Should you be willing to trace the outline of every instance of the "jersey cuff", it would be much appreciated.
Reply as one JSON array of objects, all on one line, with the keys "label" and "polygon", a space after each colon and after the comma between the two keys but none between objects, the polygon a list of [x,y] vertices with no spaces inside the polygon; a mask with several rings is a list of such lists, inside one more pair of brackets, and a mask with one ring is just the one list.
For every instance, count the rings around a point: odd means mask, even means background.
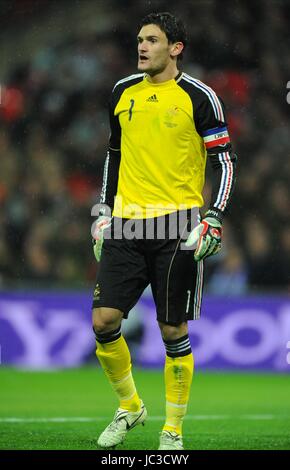
[{"label": "jersey cuff", "polygon": [[223,219],[223,215],[224,215],[222,211],[214,207],[210,207],[207,211],[206,210],[205,217],[213,217],[217,219],[221,224]]}]

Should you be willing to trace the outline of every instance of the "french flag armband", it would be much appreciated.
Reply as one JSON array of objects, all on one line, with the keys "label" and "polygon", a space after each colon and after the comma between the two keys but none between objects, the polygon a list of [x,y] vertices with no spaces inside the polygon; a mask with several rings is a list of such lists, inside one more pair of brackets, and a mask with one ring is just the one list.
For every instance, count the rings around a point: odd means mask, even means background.
[{"label": "french flag armband", "polygon": [[222,146],[226,146],[226,144],[230,143],[230,139],[227,128],[226,126],[222,127],[219,127],[213,128],[203,132],[202,135],[206,149],[210,149],[214,147]]}]

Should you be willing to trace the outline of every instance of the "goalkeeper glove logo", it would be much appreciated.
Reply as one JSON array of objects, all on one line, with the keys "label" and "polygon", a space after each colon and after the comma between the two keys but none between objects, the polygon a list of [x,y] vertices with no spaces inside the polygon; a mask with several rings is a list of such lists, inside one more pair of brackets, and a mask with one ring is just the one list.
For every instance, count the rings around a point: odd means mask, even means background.
[{"label": "goalkeeper glove logo", "polygon": [[101,254],[104,237],[104,230],[110,227],[111,225],[111,217],[105,216],[101,216],[97,219],[93,232],[93,248],[95,257],[98,262],[99,262],[101,258]]},{"label": "goalkeeper glove logo", "polygon": [[200,261],[219,252],[221,248],[222,228],[221,222],[217,219],[213,217],[205,217],[199,225],[190,233],[188,238],[185,244],[188,247],[190,247],[197,243],[196,249],[194,255],[195,261]]}]

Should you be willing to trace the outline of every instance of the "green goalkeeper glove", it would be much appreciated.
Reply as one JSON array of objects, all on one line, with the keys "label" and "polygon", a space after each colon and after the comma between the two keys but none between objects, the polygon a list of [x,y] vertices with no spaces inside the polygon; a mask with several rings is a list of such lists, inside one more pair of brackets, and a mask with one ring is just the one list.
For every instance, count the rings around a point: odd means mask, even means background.
[{"label": "green goalkeeper glove", "polygon": [[93,248],[95,257],[98,262],[99,262],[101,258],[101,254],[104,237],[104,230],[110,227],[112,218],[107,216],[100,216],[96,221],[93,234]]},{"label": "green goalkeeper glove", "polygon": [[210,216],[205,216],[201,223],[190,233],[187,240],[185,244],[188,247],[190,247],[197,243],[197,246],[195,251],[194,256],[195,261],[199,261],[207,257],[215,254],[219,252],[221,248],[222,228],[222,224],[220,220],[214,217]]}]

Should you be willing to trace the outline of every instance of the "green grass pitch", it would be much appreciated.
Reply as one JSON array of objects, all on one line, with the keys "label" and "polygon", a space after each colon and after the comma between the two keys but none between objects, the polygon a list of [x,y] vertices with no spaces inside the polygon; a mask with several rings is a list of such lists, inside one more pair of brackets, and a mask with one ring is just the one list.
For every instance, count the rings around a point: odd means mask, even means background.
[{"label": "green grass pitch", "polygon": [[[117,406],[117,401],[101,370],[93,367],[53,372],[26,372],[0,367],[0,449],[97,449],[97,436],[110,421]],[[290,378],[286,375],[279,375],[223,373],[210,373],[198,369],[194,377],[187,417],[184,422],[184,448],[201,450],[212,449],[290,449]],[[117,449],[124,450],[157,450],[159,433],[162,427],[164,411],[164,388],[162,371],[151,371],[136,369],[134,375],[138,390],[147,407],[149,417],[145,426],[136,427],[128,435],[126,441]]]}]

